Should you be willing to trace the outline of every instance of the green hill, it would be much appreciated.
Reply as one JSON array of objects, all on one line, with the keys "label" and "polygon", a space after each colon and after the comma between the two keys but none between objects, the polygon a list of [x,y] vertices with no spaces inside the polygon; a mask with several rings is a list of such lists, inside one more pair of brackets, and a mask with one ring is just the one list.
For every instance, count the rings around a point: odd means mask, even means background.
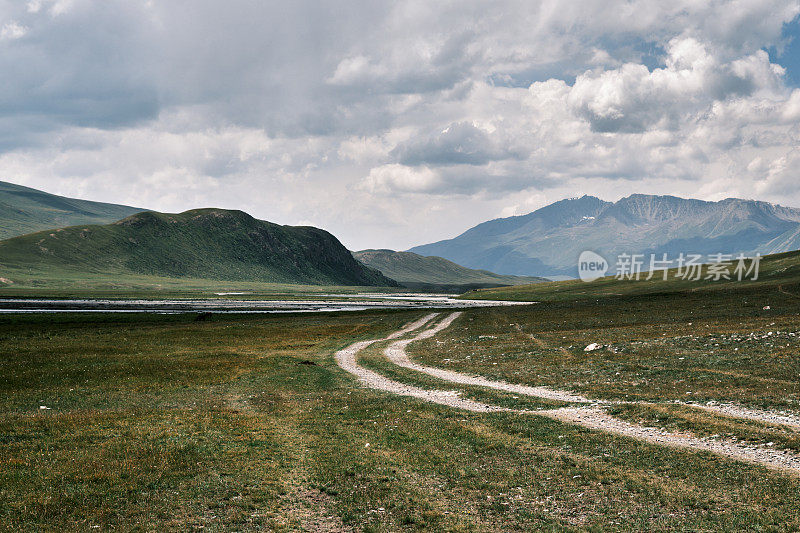
[{"label": "green hill", "polygon": [[55,195],[27,187],[0,181],[0,240],[38,231],[81,224],[107,224],[142,211],[141,209],[120,205],[74,199]]},{"label": "green hill", "polygon": [[356,261],[339,241],[328,232],[312,227],[282,226],[258,220],[243,212],[218,209],[197,209],[178,214],[142,212],[108,225],[83,225],[25,235],[0,241],[0,276],[17,283],[14,273],[24,273],[29,280],[32,273],[46,279],[106,277],[110,274],[237,281],[339,285],[398,286],[395,282]]},{"label": "green hill", "polygon": [[548,281],[544,278],[510,275],[499,275],[492,272],[467,268],[440,257],[426,257],[410,252],[398,252],[390,250],[374,250],[370,249],[352,253],[354,257],[367,266],[378,270],[406,287],[417,289],[468,290],[474,288],[527,284]]},{"label": "green hill", "polygon": [[[747,278],[741,281],[722,279],[718,281],[703,279],[696,281],[683,279],[677,276],[676,269],[669,269],[667,279],[663,279],[663,272],[658,274],[651,280],[645,280],[646,272],[641,280],[619,280],[612,276],[604,277],[588,283],[578,280],[572,280],[520,286],[496,288],[468,292],[462,297],[472,299],[528,301],[567,301],[613,297],[684,293],[700,294],[723,291],[732,292],[743,291],[774,290],[800,298],[800,250],[761,257],[758,279],[754,280]],[[702,278],[707,277],[707,265],[703,270]]]}]

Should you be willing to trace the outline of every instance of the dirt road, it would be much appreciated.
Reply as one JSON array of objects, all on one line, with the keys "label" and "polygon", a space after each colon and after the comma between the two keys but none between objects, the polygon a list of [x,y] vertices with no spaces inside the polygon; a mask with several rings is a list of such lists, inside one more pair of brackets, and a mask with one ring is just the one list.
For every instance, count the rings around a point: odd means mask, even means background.
[{"label": "dirt road", "polygon": [[[399,395],[407,396],[442,405],[477,412],[500,412],[542,416],[596,430],[603,431],[656,444],[712,453],[800,475],[800,456],[784,450],[777,450],[765,446],[749,445],[722,439],[702,439],[688,433],[676,433],[635,424],[610,416],[595,401],[566,391],[508,383],[417,364],[410,360],[405,349],[410,343],[432,337],[452,324],[462,313],[456,312],[412,337],[395,341],[386,348],[385,353],[390,361],[402,367],[425,373],[443,381],[463,385],[480,386],[535,397],[581,404],[593,403],[593,407],[581,405],[556,409],[534,411],[509,409],[462,398],[457,391],[424,389],[392,380],[358,365],[357,356],[360,351],[377,342],[399,339],[430,323],[438,314],[429,314],[384,338],[357,342],[334,354],[336,361],[341,368],[358,377],[363,384],[371,388]],[[791,423],[795,421],[766,411],[750,411],[742,407],[735,406],[729,410],[713,409],[716,413],[759,420],[767,419],[773,423]]]}]

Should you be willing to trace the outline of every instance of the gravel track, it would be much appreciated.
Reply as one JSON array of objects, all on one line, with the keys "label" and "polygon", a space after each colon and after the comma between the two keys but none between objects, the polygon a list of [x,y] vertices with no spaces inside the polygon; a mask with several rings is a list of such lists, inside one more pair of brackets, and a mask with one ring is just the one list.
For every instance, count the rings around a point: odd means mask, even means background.
[{"label": "gravel track", "polygon": [[759,409],[755,409],[728,403],[710,405],[709,404],[682,403],[682,405],[686,405],[719,414],[731,417],[747,419],[764,422],[769,424],[782,425],[787,426],[796,431],[800,431],[800,417],[787,413]]},{"label": "gravel track", "polygon": [[[703,439],[687,433],[677,433],[638,425],[613,417],[598,407],[571,407],[536,411],[508,409],[461,398],[457,391],[434,390],[424,389],[392,380],[358,365],[356,358],[360,351],[376,342],[395,339],[412,332],[427,324],[436,317],[438,313],[433,313],[409,324],[400,330],[384,338],[357,342],[337,352],[334,357],[340,367],[359,378],[362,383],[368,387],[398,395],[414,397],[433,403],[475,412],[504,412],[528,415],[543,416],[563,422],[644,441],[649,443],[711,453],[800,475],[800,457],[787,451],[723,440]],[[409,359],[405,351],[406,346],[412,342],[429,338],[448,327],[461,313],[457,312],[411,338],[394,342],[384,351],[390,360],[400,366],[426,373],[443,380],[465,385],[477,385],[531,396],[585,404],[593,401],[570,393],[541,387],[531,387],[507,383],[416,364]],[[752,412],[737,406],[723,406],[731,410],[725,414]],[[695,406],[704,408],[722,406]]]},{"label": "gravel track", "polygon": [[727,440],[703,439],[687,433],[675,433],[651,427],[642,426],[612,417],[603,410],[577,407],[534,412],[535,414],[546,416],[560,421],[574,424],[593,429],[642,440],[650,443],[713,453],[734,459],[756,464],[783,471],[790,471],[796,475],[800,475],[800,456],[788,451],[773,449],[765,446],[747,445]]},{"label": "gravel track", "polygon": [[406,352],[405,347],[412,342],[429,338],[451,325],[454,320],[460,316],[460,311],[451,314],[432,328],[428,329],[411,339],[397,341],[388,346],[384,352],[390,361],[401,367],[421,372],[443,380],[464,385],[481,386],[518,394],[552,400],[574,403],[596,403],[592,400],[569,392],[556,390],[545,387],[534,387],[500,381],[490,380],[484,377],[471,375],[418,364],[410,360]]},{"label": "gravel track", "polygon": [[359,341],[335,353],[336,362],[341,368],[358,377],[363,384],[371,388],[399,395],[408,396],[443,405],[478,412],[495,412],[510,411],[507,409],[460,398],[458,391],[429,390],[401,383],[387,378],[380,374],[357,365],[356,357],[360,351],[377,342],[394,339],[418,329],[435,317],[435,312],[409,324],[400,330],[382,339]]}]

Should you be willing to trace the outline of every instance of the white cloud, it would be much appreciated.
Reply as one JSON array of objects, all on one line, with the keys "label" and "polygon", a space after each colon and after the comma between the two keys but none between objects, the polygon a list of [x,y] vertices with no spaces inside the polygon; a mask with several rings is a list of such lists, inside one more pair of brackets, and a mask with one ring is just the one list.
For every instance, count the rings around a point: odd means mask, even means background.
[{"label": "white cloud", "polygon": [[371,192],[384,192],[391,191],[412,192],[416,193],[434,191],[441,183],[441,177],[434,171],[427,167],[413,168],[397,164],[390,164],[377,167],[371,169],[369,174],[362,183],[362,187]]},{"label": "white cloud", "polygon": [[768,163],[758,162],[753,169],[747,169],[755,172],[758,177],[756,180],[756,191],[762,194],[779,195],[793,195],[797,193],[798,179],[798,168],[800,168],[800,149],[794,148],[783,155],[774,159]]},{"label": "white cloud", "polygon": [[800,13],[798,0],[632,1],[499,0],[489,4],[475,0],[435,2],[300,1],[288,3],[120,0],[0,0],[0,142],[0,178],[68,194],[171,210],[207,205],[238,207],[283,224],[313,219],[356,247],[407,246],[448,236],[486,218],[532,209],[550,201],[585,192],[612,198],[634,191],[722,197],[736,194],[800,204],[800,190],[792,184],[800,138],[800,91],[787,87],[784,72],[762,49],[783,46],[782,28]]},{"label": "white cloud", "polygon": [[705,110],[714,102],[763,94],[781,94],[783,70],[779,65],[770,64],[767,53],[760,51],[728,63],[721,63],[703,44],[692,38],[680,39],[675,38],[667,44],[666,67],[649,70],[645,65],[628,63],[616,69],[587,72],[579,76],[567,95],[567,99],[575,112],[586,119],[595,131],[612,132],[641,132],[653,128],[678,128],[683,118]]},{"label": "white cloud", "polygon": [[15,20],[10,22],[6,23],[0,27],[0,40],[13,40],[18,39],[22,37],[27,33],[27,29],[19,24]]},{"label": "white cloud", "polygon": [[378,74],[370,64],[368,59],[362,55],[345,58],[338,64],[334,73],[329,79],[328,82],[335,85],[346,85],[358,83],[363,83],[371,81],[371,78]]}]

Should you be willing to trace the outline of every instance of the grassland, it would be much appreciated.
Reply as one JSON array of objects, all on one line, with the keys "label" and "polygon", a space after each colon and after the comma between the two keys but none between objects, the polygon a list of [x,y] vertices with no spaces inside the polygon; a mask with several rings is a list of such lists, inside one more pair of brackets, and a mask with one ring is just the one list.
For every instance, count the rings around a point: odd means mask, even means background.
[{"label": "grassland", "polygon": [[[713,436],[800,450],[800,433],[776,426],[715,415],[686,404],[731,403],[757,408],[800,414],[800,318],[800,300],[782,291],[749,290],[732,297],[730,293],[668,295],[660,294],[643,297],[620,297],[595,300],[543,303],[524,308],[476,310],[438,337],[412,346],[410,351],[421,362],[461,372],[480,374],[494,379],[542,385],[573,391],[592,398],[638,404],[617,406],[610,411],[616,416],[656,427],[690,431],[700,436]],[[586,353],[584,348],[595,342],[604,348]]]},{"label": "grassland", "polygon": [[[0,316],[0,528],[29,531],[58,529],[225,530],[395,531],[428,529],[458,531],[744,530],[793,531],[800,528],[800,478],[708,454],[663,447],[547,419],[510,413],[471,413],[365,389],[333,363],[332,352],[357,340],[382,337],[422,314],[418,311],[383,311],[339,315],[239,316],[75,316]],[[592,397],[644,401],[614,407],[615,416],[714,437],[718,435],[799,450],[797,434],[778,426],[714,415],[676,402],[727,401],[800,414],[800,365],[796,354],[800,338],[800,290],[788,285],[765,289],[620,296],[468,311],[441,335],[409,346],[410,356],[428,364],[516,382],[573,390]],[[392,378],[424,387],[443,388],[424,375],[390,366],[380,355],[387,343],[378,343],[363,354],[362,363]],[[509,407],[549,407],[553,404],[454,384],[466,396]],[[605,347],[587,354],[582,348],[593,341]]]},{"label": "grassland", "polygon": [[[767,291],[776,288],[787,291],[789,287],[800,287],[800,251],[765,256],[761,259],[758,280],[746,279],[742,281],[721,279],[717,281],[702,279],[697,281],[681,278],[677,269],[672,269],[667,272],[667,279],[663,279],[663,271],[654,274],[653,279],[647,280],[648,273],[644,272],[639,280],[622,280],[609,276],[587,283],[580,280],[575,280],[474,290],[463,295],[464,298],[475,299],[524,301],[572,301],[586,299],[622,296],[644,296],[661,293],[671,295],[679,293],[739,292],[742,288]],[[702,275],[704,279],[708,273],[705,266]],[[800,297],[800,292],[795,292],[796,296]]]},{"label": "grassland", "polygon": [[[723,399],[774,408],[798,408],[797,384],[800,362],[796,354],[800,343],[800,299],[778,290],[751,289],[733,294],[723,292],[715,293],[657,294],[640,297],[619,297],[571,302],[548,302],[515,308],[472,310],[469,318],[460,320],[447,334],[412,346],[426,362],[471,371],[500,379],[508,379],[579,391],[593,397],[608,399],[707,401]],[[603,349],[586,353],[584,348],[593,343],[601,344]]]},{"label": "grassland", "polygon": [[306,284],[273,283],[254,281],[229,281],[187,277],[174,277],[125,274],[95,274],[88,276],[84,273],[46,272],[18,269],[6,269],[0,272],[0,277],[7,276],[17,281],[13,283],[0,283],[0,298],[110,298],[114,299],[129,298],[154,299],[177,298],[217,298],[221,295],[238,299],[275,299],[288,298],[295,299],[318,298],[323,294],[391,293],[407,290],[395,287],[314,285]]}]

